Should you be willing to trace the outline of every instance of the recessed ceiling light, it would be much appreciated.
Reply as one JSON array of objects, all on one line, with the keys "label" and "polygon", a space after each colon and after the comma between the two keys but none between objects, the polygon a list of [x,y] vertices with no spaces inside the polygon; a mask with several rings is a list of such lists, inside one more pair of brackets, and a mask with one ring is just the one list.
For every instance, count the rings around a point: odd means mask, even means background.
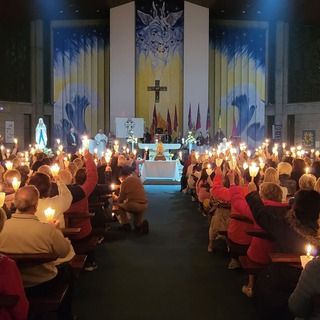
[{"label": "recessed ceiling light", "polygon": [[63,13],[63,10],[60,10],[59,14],[60,12],[60,14]]},{"label": "recessed ceiling light", "polygon": [[261,11],[257,11],[257,14],[261,14]]},{"label": "recessed ceiling light", "polygon": [[244,14],[247,12],[244,10],[241,12]]},{"label": "recessed ceiling light", "polygon": [[78,11],[80,10],[75,10],[76,13],[80,12]]},{"label": "recessed ceiling light", "polygon": [[98,9],[95,11],[98,13],[101,11]]},{"label": "recessed ceiling light", "polygon": [[226,11],[222,10],[221,9],[221,13],[224,13]]}]

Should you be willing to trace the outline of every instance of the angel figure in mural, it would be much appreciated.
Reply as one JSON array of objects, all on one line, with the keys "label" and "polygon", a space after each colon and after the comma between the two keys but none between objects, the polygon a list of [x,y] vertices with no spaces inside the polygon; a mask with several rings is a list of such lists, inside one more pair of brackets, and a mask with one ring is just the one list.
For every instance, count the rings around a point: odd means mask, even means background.
[{"label": "angel figure in mural", "polygon": [[35,137],[36,143],[38,148],[41,149],[45,148],[47,144],[47,131],[46,126],[42,118],[39,118],[39,120],[35,130]]}]

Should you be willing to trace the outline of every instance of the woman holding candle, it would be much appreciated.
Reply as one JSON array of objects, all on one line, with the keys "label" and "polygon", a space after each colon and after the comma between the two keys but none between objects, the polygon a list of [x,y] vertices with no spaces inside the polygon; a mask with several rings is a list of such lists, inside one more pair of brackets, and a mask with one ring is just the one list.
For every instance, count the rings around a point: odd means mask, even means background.
[{"label": "woman holding candle", "polygon": [[[320,242],[318,238],[318,231],[319,227],[318,223],[320,208],[320,194],[313,190],[299,190],[295,195],[295,201],[294,210],[290,210],[284,217],[275,216],[273,209],[264,205],[258,193],[253,191],[255,189],[250,187],[250,193],[246,196],[246,200],[250,208],[256,222],[275,239],[275,243],[276,251],[282,253],[290,253],[298,255],[303,255],[307,244],[310,244],[316,248],[320,248]],[[262,270],[258,277],[254,287],[255,296],[254,294],[255,303],[263,319],[292,319],[288,306],[288,298],[295,288],[301,272],[301,268],[296,268],[288,264],[280,263],[270,263],[272,264]]]},{"label": "woman holding candle", "polygon": [[302,272],[298,283],[294,291],[290,297],[289,302],[289,307],[292,313],[298,318],[295,319],[306,319],[313,320],[320,319],[320,257],[317,257],[308,263]]}]

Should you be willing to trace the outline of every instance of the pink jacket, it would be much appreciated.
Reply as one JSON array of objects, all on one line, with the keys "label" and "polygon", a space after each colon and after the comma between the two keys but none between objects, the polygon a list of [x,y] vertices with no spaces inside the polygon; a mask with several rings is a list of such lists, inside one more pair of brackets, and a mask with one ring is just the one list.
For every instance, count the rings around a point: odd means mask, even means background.
[{"label": "pink jacket", "polygon": [[[73,203],[67,211],[67,213],[89,213],[88,199],[90,195],[96,186],[98,181],[97,169],[93,159],[88,159],[86,164],[87,177],[85,183],[81,187],[85,193],[85,197],[81,200],[75,203]],[[72,237],[72,239],[82,239],[86,237],[91,233],[92,229],[90,219],[70,219],[69,227],[79,227],[82,229],[78,235]]]},{"label": "pink jacket", "polygon": [[[274,252],[274,244],[271,240],[263,239],[257,237],[253,237],[251,244],[247,252],[248,257],[252,260],[258,263],[265,264],[270,263],[269,253]],[[230,188],[231,202],[232,206],[241,214],[245,216],[254,222],[254,226],[250,228],[253,229],[263,230],[254,220],[253,216],[249,207],[242,192],[241,187],[237,186],[231,186]],[[264,200],[263,203],[267,206],[286,207],[287,204],[273,201],[269,200]]]},{"label": "pink jacket", "polygon": [[[228,238],[232,241],[238,244],[243,245],[250,245],[251,241],[252,241],[252,237],[246,234],[246,230],[252,229],[252,225],[245,222],[236,220],[234,219],[230,219],[228,229]],[[214,199],[222,201],[231,203],[231,214],[239,214],[239,211],[232,205],[231,200],[230,189],[223,187],[222,182],[222,175],[216,174],[213,180],[212,191],[212,195]],[[248,192],[247,187],[242,187],[241,190],[244,198]]]}]

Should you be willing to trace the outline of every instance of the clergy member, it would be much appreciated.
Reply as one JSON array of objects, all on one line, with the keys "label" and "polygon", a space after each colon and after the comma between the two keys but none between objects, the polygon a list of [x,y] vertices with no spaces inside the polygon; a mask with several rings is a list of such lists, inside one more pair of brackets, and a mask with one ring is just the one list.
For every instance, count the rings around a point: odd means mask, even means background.
[{"label": "clergy member", "polygon": [[104,134],[102,129],[99,129],[97,135],[96,133],[95,140],[96,144],[98,153],[98,158],[100,159],[103,153],[104,154],[106,152],[106,148],[108,140],[107,136]]}]

